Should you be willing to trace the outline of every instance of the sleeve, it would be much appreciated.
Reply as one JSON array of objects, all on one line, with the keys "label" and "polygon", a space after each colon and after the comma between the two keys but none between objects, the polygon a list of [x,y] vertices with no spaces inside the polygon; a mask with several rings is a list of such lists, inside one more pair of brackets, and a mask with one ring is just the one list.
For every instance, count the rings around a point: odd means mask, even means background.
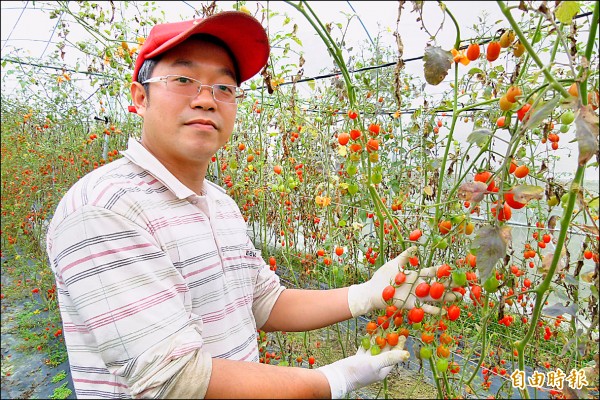
[{"label": "sleeve", "polygon": [[183,372],[193,368],[196,374],[194,389],[194,397],[203,397],[209,382],[212,363],[210,355],[203,352],[202,321],[200,317],[191,313],[191,306],[187,286],[168,256],[145,229],[119,214],[102,208],[86,206],[66,216],[52,231],[48,253],[56,276],[63,317],[65,339],[71,349],[78,349],[72,356],[82,365],[94,364],[87,357],[105,365],[110,372],[125,379],[133,396],[151,397],[156,393],[169,393]]},{"label": "sleeve", "polygon": [[254,287],[252,311],[256,321],[256,326],[259,328],[265,324],[269,317],[273,307],[279,296],[285,287],[281,285],[279,277],[270,268],[266,263],[260,254],[254,247],[249,237],[248,244],[254,251],[256,258],[255,262],[259,264]]}]

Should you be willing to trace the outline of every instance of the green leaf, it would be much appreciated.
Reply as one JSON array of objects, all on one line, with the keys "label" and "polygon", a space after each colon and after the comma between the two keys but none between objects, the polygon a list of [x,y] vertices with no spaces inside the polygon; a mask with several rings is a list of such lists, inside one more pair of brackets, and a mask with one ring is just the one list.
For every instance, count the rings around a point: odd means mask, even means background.
[{"label": "green leaf", "polygon": [[555,15],[558,20],[563,24],[571,24],[573,17],[578,14],[580,9],[580,5],[578,1],[562,1],[558,6],[555,11]]},{"label": "green leaf", "polygon": [[481,228],[478,232],[472,244],[472,251],[477,257],[477,266],[481,281],[485,282],[492,274],[497,261],[503,258],[506,254],[507,245],[511,238],[511,227],[507,225],[501,226],[496,226],[488,225]]},{"label": "green leaf", "polygon": [[467,137],[467,141],[472,144],[474,143],[482,149],[489,141],[494,132],[488,129],[483,128],[474,131]]},{"label": "green leaf", "polygon": [[478,73],[483,74],[484,74],[483,70],[479,69],[481,68],[471,68],[468,72],[469,75],[474,75]]},{"label": "green leaf", "polygon": [[315,82],[317,81],[313,80],[309,80],[308,82],[307,80],[307,83],[310,88],[310,89],[314,91],[315,89]]}]

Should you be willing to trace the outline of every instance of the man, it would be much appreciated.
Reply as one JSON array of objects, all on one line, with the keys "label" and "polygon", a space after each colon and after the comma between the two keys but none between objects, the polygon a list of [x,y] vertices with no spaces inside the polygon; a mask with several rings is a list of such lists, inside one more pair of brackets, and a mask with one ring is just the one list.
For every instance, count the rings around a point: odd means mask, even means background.
[{"label": "man", "polygon": [[[246,225],[236,204],[220,187],[204,179],[212,156],[231,138],[239,99],[242,95],[239,84],[257,74],[266,64],[270,50],[265,30],[254,17],[234,11],[221,13],[202,20],[157,25],[151,31],[137,58],[131,89],[134,111],[143,118],[141,141],[131,139],[122,158],[92,172],[75,184],[60,202],[48,230],[47,250],[57,283],[63,327],[77,397],[169,397],[173,398],[292,397],[341,397],[355,389],[384,378],[396,363],[406,358],[407,352],[388,348],[375,357],[360,351],[356,355],[316,369],[278,367],[258,363],[257,328],[265,330],[305,331],[319,328],[385,307],[381,294],[408,258],[407,252],[380,268],[370,281],[347,288],[319,291],[285,289],[249,240]],[[414,303],[414,296],[409,296],[412,285],[406,284],[396,291],[397,304]],[[409,283],[422,280],[415,271],[409,275]],[[434,268],[422,272],[422,276],[436,274]],[[439,312],[439,308],[429,305],[428,312]]]}]

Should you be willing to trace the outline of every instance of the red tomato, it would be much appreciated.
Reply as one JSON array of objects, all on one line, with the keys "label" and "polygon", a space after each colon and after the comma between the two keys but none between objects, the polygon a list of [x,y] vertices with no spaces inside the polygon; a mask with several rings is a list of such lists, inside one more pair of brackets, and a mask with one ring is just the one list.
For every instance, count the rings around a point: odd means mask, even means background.
[{"label": "red tomato", "polygon": [[430,287],[430,289],[429,294],[432,299],[438,299],[442,297],[445,291],[445,288],[443,284],[439,282],[433,282]]},{"label": "red tomato", "polygon": [[360,130],[354,129],[352,129],[349,134],[352,139],[352,140],[356,140],[361,137],[362,134]]},{"label": "red tomato", "polygon": [[418,323],[422,321],[424,317],[424,310],[420,308],[412,308],[408,313],[408,318],[411,322],[416,323]]},{"label": "red tomato", "polygon": [[348,113],[348,117],[353,120],[357,118],[358,114],[354,111],[353,110],[349,110]]},{"label": "red tomato", "polygon": [[347,132],[343,132],[338,135],[338,141],[340,145],[345,145],[349,142],[350,138],[350,136]]},{"label": "red tomato", "polygon": [[395,287],[391,285],[389,285],[385,287],[382,292],[382,297],[385,302],[387,302],[391,299],[392,299],[395,293]]},{"label": "red tomato", "polygon": [[410,241],[417,241],[422,235],[422,231],[419,229],[415,229],[410,233],[409,238]]},{"label": "red tomato", "polygon": [[486,55],[486,59],[491,62],[495,61],[499,56],[501,50],[501,46],[499,42],[489,42],[487,49]]},{"label": "red tomato", "polygon": [[392,346],[392,347],[397,345],[399,341],[399,334],[396,332],[389,332],[386,336],[386,340],[389,345]]},{"label": "red tomato", "polygon": [[452,306],[448,307],[447,314],[449,320],[453,321],[457,320],[460,316],[460,307],[459,307],[456,305],[450,305]]},{"label": "red tomato", "polygon": [[511,208],[515,209],[519,209],[523,208],[526,204],[527,203],[521,203],[514,200],[514,194],[509,192],[505,193],[504,192],[504,197],[505,201]]},{"label": "red tomato", "polygon": [[406,281],[406,277],[405,273],[401,272],[398,272],[394,280],[395,284],[399,286],[400,285]]},{"label": "red tomato", "polygon": [[337,248],[336,246],[335,252],[337,256],[339,256],[343,255],[344,251],[344,249],[343,248],[338,246]]},{"label": "red tomato", "polygon": [[517,114],[519,121],[523,121],[523,118],[524,120],[526,114],[530,111],[531,105],[532,104],[526,103],[517,111]]},{"label": "red tomato", "polygon": [[468,46],[466,54],[468,59],[471,61],[474,61],[478,59],[480,55],[480,48],[479,44],[475,43],[473,43]]},{"label": "red tomato", "polygon": [[448,264],[444,264],[440,266],[439,265],[436,275],[438,279],[439,279],[450,276],[452,267]]},{"label": "red tomato", "polygon": [[522,178],[528,175],[529,171],[529,168],[525,165],[524,164],[517,167],[514,172],[514,176],[518,178]]},{"label": "red tomato", "polygon": [[422,282],[416,286],[415,291],[414,291],[416,296],[421,298],[425,297],[429,294],[430,290],[430,285],[426,282]]},{"label": "red tomato", "polygon": [[369,125],[368,130],[375,136],[377,136],[380,132],[380,125],[374,123]]}]

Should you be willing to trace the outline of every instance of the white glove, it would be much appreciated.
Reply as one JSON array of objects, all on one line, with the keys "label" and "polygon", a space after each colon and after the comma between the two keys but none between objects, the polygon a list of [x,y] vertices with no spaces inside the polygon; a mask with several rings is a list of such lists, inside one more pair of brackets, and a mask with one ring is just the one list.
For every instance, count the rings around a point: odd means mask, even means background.
[{"label": "white glove", "polygon": [[[403,270],[402,267],[416,251],[416,247],[412,246],[396,257],[379,268],[367,282],[350,286],[348,292],[348,304],[353,317],[355,318],[376,309],[384,309],[387,305],[382,296],[382,292],[385,287],[393,283],[398,272]],[[414,308],[417,298],[414,292],[414,288],[426,278],[430,278],[435,277],[439,266],[424,268],[418,271],[403,271],[406,275],[406,281],[397,288],[394,295],[393,304],[400,309],[410,309]],[[454,301],[460,297],[460,294],[453,292],[448,292],[439,299],[433,300],[429,295],[420,299],[422,301],[435,302]],[[427,304],[420,305],[426,313],[433,314],[438,314],[442,312],[438,307]]]},{"label": "white glove", "polygon": [[380,353],[374,356],[360,345],[356,355],[345,358],[316,369],[325,375],[329,383],[331,392],[331,399],[337,399],[342,398],[348,393],[352,391],[383,379],[389,374],[395,365],[402,361],[406,361],[410,355],[406,350],[390,349],[388,344]]}]

